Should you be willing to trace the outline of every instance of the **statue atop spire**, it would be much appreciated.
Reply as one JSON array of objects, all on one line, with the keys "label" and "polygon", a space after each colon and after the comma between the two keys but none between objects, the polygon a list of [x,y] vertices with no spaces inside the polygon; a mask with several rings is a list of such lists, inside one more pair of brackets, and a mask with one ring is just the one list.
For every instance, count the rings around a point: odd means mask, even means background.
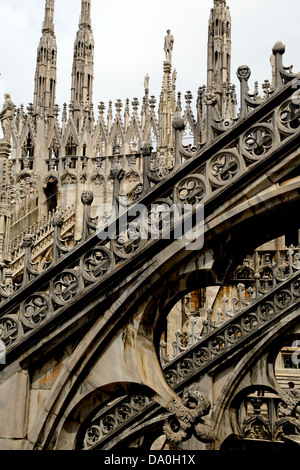
[{"label": "statue atop spire", "polygon": [[171,35],[171,32],[169,28],[167,31],[167,36],[165,36],[164,49],[166,56],[166,61],[172,62],[172,54],[174,42],[174,37],[175,36]]}]

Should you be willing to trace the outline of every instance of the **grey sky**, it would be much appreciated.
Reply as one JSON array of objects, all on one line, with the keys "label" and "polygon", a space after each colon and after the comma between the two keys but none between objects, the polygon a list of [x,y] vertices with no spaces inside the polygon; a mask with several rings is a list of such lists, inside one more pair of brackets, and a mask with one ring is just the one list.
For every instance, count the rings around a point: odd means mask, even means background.
[{"label": "grey sky", "polygon": [[[173,66],[177,71],[177,91],[184,93],[190,89],[196,98],[198,87],[206,83],[206,55],[208,19],[214,0],[92,0],[92,23],[95,39],[95,63],[94,102],[96,111],[100,100],[106,103],[112,100],[138,97],[142,99],[144,78],[147,72],[150,76],[150,93],[159,98],[162,80],[162,66],[164,58],[163,44],[166,31],[169,27],[175,38],[173,56]],[[299,28],[300,6],[299,0],[252,0],[248,2],[240,0],[228,0],[232,17],[232,82],[237,84],[236,71],[239,65],[248,64],[252,70],[251,87],[255,79],[262,83],[264,79],[271,78],[271,72],[269,60],[274,43],[280,39],[287,47],[283,62],[287,66],[293,64],[295,73],[300,71],[300,59],[298,49],[300,34]],[[44,12],[45,0],[0,0],[0,93],[10,91],[14,102],[18,106],[22,103],[26,105],[33,100],[33,89],[37,47],[39,42]],[[80,0],[56,0],[55,13],[55,29],[58,46],[58,67],[57,102],[61,107],[64,102],[69,103],[74,39],[77,31],[81,4]]]}]

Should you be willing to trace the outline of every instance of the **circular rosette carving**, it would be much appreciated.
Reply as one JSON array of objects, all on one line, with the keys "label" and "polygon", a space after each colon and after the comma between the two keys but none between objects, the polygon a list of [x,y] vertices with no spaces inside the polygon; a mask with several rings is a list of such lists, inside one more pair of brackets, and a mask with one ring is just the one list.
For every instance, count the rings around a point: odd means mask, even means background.
[{"label": "circular rosette carving", "polygon": [[94,281],[104,276],[110,269],[112,264],[112,260],[110,252],[104,247],[99,247],[88,252],[83,259],[83,274],[85,278],[91,281]]},{"label": "circular rosette carving", "polygon": [[179,379],[177,371],[173,370],[170,370],[165,373],[166,380],[168,384],[171,388],[174,388],[178,382]]},{"label": "circular rosette carving", "polygon": [[242,147],[246,157],[252,161],[256,161],[265,156],[270,152],[275,142],[275,137],[272,128],[266,124],[255,126],[245,133],[242,139]]},{"label": "circular rosette carving", "polygon": [[240,326],[236,325],[232,325],[228,328],[227,328],[225,333],[227,342],[232,344],[236,342],[242,338],[243,336],[242,329]]},{"label": "circular rosette carving", "polygon": [[106,415],[101,421],[101,428],[104,435],[106,435],[112,432],[117,426],[118,425],[116,417],[113,415]]},{"label": "circular rosette carving", "polygon": [[62,273],[55,278],[52,284],[52,289],[53,295],[55,302],[60,305],[64,305],[73,300],[79,292],[79,281],[78,276],[76,272],[71,270]]},{"label": "circular rosette carving", "polygon": [[276,306],[280,309],[283,309],[287,307],[292,304],[293,298],[290,292],[284,290],[284,291],[279,292],[275,297]]},{"label": "circular rosette carving", "polygon": [[226,185],[242,171],[244,167],[244,163],[238,154],[233,150],[225,150],[215,155],[208,163],[208,174],[210,179],[214,186],[218,186],[217,187]]},{"label": "circular rosette carving", "polygon": [[182,361],[181,361],[178,366],[179,375],[183,378],[185,378],[189,376],[191,374],[195,367],[192,360],[190,359],[186,359]]},{"label": "circular rosette carving", "polygon": [[295,132],[300,126],[300,105],[299,96],[297,96],[295,100],[290,99],[280,106],[278,113],[279,129],[286,134],[289,135]]},{"label": "circular rosette carving", "polygon": [[267,321],[274,317],[275,311],[274,305],[270,302],[264,302],[259,308],[259,316],[260,320],[265,321]]},{"label": "circular rosette carving", "polygon": [[93,425],[95,426],[92,426],[87,430],[84,441],[84,449],[87,449],[93,446],[100,441],[102,437],[102,433],[100,428],[101,427]]},{"label": "circular rosette carving", "polygon": [[293,282],[292,287],[292,291],[293,295],[297,296],[298,298],[300,295],[300,280],[297,280]]},{"label": "circular rosette carving", "polygon": [[203,203],[208,193],[208,188],[204,176],[196,174],[192,174],[179,182],[175,187],[175,201],[182,206],[189,204],[190,205],[195,205]]},{"label": "circular rosette carving", "polygon": [[199,351],[195,352],[193,356],[195,364],[200,367],[201,366],[208,362],[209,358],[209,353],[207,349],[205,348],[201,348]]},{"label": "circular rosette carving", "polygon": [[21,311],[21,320],[24,325],[29,328],[33,328],[42,323],[46,319],[49,314],[49,302],[47,297],[43,294],[37,293],[25,301],[22,306]]},{"label": "circular rosette carving", "polygon": [[148,212],[148,232],[151,238],[157,238],[165,233],[170,230],[170,228],[174,220],[174,212],[171,208],[171,202],[167,200],[162,200],[154,203],[149,207]]},{"label": "circular rosette carving", "polygon": [[166,435],[168,441],[176,443],[179,443],[185,441],[189,435],[189,426],[184,426],[182,422],[180,421],[175,417],[171,416],[165,423],[163,427],[164,434]]},{"label": "circular rosette carving", "polygon": [[134,411],[140,411],[147,407],[148,401],[148,400],[145,396],[141,395],[136,395],[132,397],[130,402],[131,406]]},{"label": "circular rosette carving", "polygon": [[113,244],[115,254],[119,257],[123,259],[127,259],[140,249],[144,242],[145,237],[142,231],[142,228],[140,224],[135,222],[131,222],[125,227],[120,230],[115,240],[112,240],[112,246]]},{"label": "circular rosette carving", "polygon": [[16,340],[18,339],[20,334],[21,334],[19,324],[19,320],[17,316],[18,315],[8,315],[6,316],[1,318],[0,321],[0,340],[5,347],[6,348],[8,348],[13,345]]},{"label": "circular rosette carving", "polygon": [[256,314],[254,313],[249,313],[243,318],[242,319],[242,324],[243,330],[247,333],[249,333],[258,327],[258,319]]},{"label": "circular rosette carving", "polygon": [[225,349],[225,341],[223,337],[219,336],[218,336],[212,340],[211,343],[211,349],[213,354],[218,354],[222,353]]},{"label": "circular rosette carving", "polygon": [[116,416],[119,422],[123,423],[127,421],[132,415],[132,409],[128,403],[124,403],[117,409],[116,414]]}]

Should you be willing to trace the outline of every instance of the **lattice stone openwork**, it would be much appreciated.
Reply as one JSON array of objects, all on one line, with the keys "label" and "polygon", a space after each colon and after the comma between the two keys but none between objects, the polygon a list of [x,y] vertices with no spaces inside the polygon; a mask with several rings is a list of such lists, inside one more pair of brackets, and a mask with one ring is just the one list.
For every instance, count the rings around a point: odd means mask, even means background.
[{"label": "lattice stone openwork", "polygon": [[113,245],[115,254],[119,257],[123,259],[127,259],[140,248],[142,244],[141,227],[139,223],[133,222],[121,228],[115,240],[111,240]]},{"label": "lattice stone openwork", "polygon": [[170,228],[170,226],[174,219],[174,212],[171,208],[172,201],[165,199],[159,201],[155,201],[148,209],[148,232],[149,236],[153,238],[158,238],[166,230]]},{"label": "lattice stone openwork", "polygon": [[285,132],[288,131],[288,134],[292,133],[300,127],[300,109],[299,96],[296,103],[292,98],[281,105],[278,112],[279,122],[279,129]]},{"label": "lattice stone openwork", "polygon": [[192,174],[181,181],[176,185],[175,190],[175,200],[183,206],[186,204],[197,205],[195,204],[203,203],[205,197],[207,193],[207,183],[203,175],[197,174]]},{"label": "lattice stone openwork", "polygon": [[68,302],[74,298],[77,294],[79,290],[79,284],[78,275],[73,271],[67,271],[56,277],[53,283],[53,296],[55,301],[62,305]]},{"label": "lattice stone openwork", "polygon": [[247,132],[244,137],[243,142],[247,157],[257,160],[263,157],[269,153],[273,146],[275,141],[274,133],[271,126],[263,125],[259,125],[254,127]]},{"label": "lattice stone openwork", "polygon": [[42,294],[38,294],[31,297],[25,302],[24,306],[21,310],[21,319],[23,324],[28,327],[32,328],[38,325],[44,321],[49,313],[49,307],[48,300],[46,296]]},{"label": "lattice stone openwork", "polygon": [[10,315],[0,319],[0,341],[2,341],[5,346],[8,347],[12,345],[17,339],[19,335],[19,324],[18,317],[15,315]]},{"label": "lattice stone openwork", "polygon": [[211,182],[217,186],[224,185],[228,184],[234,177],[238,175],[243,168],[243,163],[238,154],[234,151],[227,150],[219,153],[212,158],[209,163],[209,175]]},{"label": "lattice stone openwork", "polygon": [[117,431],[121,427],[130,419],[136,416],[145,409],[152,403],[152,400],[147,397],[139,395],[134,395],[124,400],[120,400],[111,407],[108,404],[109,413],[104,413],[103,415],[96,419],[94,424],[88,428],[84,438],[83,449],[85,450],[89,449],[112,433]]},{"label": "lattice stone openwork", "polygon": [[110,268],[112,263],[111,256],[110,252],[104,248],[99,248],[90,251],[86,254],[83,260],[83,266],[84,272],[83,270],[84,275],[88,275],[91,280],[94,280],[104,276]]}]

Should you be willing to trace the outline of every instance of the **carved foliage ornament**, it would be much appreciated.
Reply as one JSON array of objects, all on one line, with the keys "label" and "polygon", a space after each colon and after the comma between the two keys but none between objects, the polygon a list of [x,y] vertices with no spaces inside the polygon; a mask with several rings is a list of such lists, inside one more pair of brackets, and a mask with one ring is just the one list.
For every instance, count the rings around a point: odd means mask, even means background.
[{"label": "carved foliage ornament", "polygon": [[169,405],[168,410],[173,414],[166,421],[164,425],[164,433],[170,442],[180,442],[188,440],[193,435],[200,441],[206,443],[212,443],[215,439],[215,435],[213,430],[203,419],[203,417],[209,414],[211,405],[207,397],[200,392],[197,388],[193,389],[187,390],[183,393],[182,401],[175,400]]}]

